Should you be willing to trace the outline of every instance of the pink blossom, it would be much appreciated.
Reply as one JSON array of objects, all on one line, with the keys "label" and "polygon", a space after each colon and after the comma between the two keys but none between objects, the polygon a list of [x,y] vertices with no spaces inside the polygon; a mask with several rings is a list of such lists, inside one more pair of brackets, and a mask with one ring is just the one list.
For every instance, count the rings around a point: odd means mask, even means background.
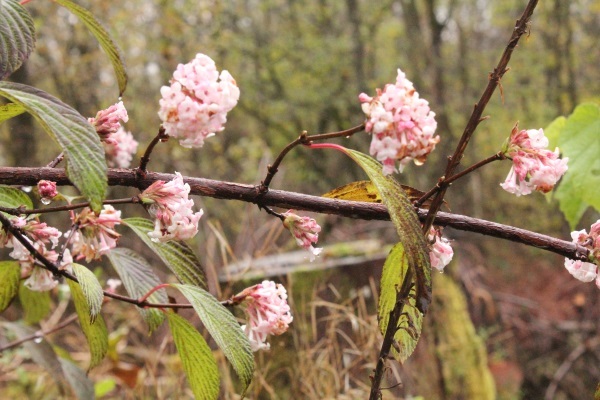
[{"label": "pink blossom", "polygon": [[364,93],[359,96],[363,111],[366,115],[365,130],[373,135],[369,153],[384,164],[383,173],[387,175],[396,171],[395,162],[399,161],[398,169],[401,173],[403,169],[412,159],[417,165],[423,164],[428,155],[439,141],[439,136],[434,136],[437,125],[435,114],[430,110],[428,101],[420,98],[418,93],[402,71],[398,69],[396,84],[387,84],[383,90],[377,89],[376,97],[371,97]]},{"label": "pink blossom", "polygon": [[315,248],[312,244],[318,242],[318,234],[321,230],[321,228],[314,219],[305,216],[301,217],[297,215],[290,210],[282,214],[284,217],[283,224],[293,235],[298,245],[306,249],[310,252],[310,262],[314,261],[315,257],[321,253],[322,248]]},{"label": "pink blossom", "polygon": [[598,264],[600,261],[600,220],[599,220],[591,226],[589,235],[586,230],[574,231],[571,233],[572,241],[577,244],[586,248],[590,251],[590,262],[578,260],[565,259],[565,267],[569,273],[582,282],[590,282],[596,279],[596,284],[600,289],[600,274],[598,271]]},{"label": "pink blossom", "polygon": [[438,232],[433,226],[429,233],[428,238],[430,242],[433,242],[430,253],[430,259],[431,267],[436,269],[441,272],[449,264],[453,257],[453,250],[449,243],[448,239],[442,237],[440,232]]},{"label": "pink blossom", "polygon": [[192,148],[202,147],[205,139],[224,129],[227,113],[234,108],[238,101],[240,92],[233,77],[225,70],[219,73],[213,60],[204,54],[198,54],[189,64],[179,64],[170,82],[170,86],[162,86],[161,91],[160,109],[158,114],[168,135],[179,139],[182,146]]},{"label": "pink blossom", "polygon": [[45,180],[40,180],[37,185],[38,192],[41,198],[49,200],[53,199],[58,194],[56,182]]},{"label": "pink blossom", "polygon": [[180,173],[176,172],[176,177],[167,183],[163,181],[156,181],[139,195],[139,197],[143,204],[147,205],[149,213],[155,218],[155,227],[154,231],[148,233],[152,240],[156,242],[165,242],[173,239],[180,240],[186,240],[194,237],[198,231],[198,222],[203,214],[203,210],[193,213],[194,200],[188,198],[190,187],[188,184],[184,184],[183,179]]},{"label": "pink blossom", "polygon": [[270,348],[270,344],[266,342],[268,335],[280,335],[287,331],[289,325],[293,320],[287,300],[287,292],[283,286],[272,281],[265,280],[261,283],[248,288],[243,291],[234,297],[235,300],[241,300],[245,306],[245,310],[248,317],[248,324],[240,326],[249,338],[252,351],[267,350]]},{"label": "pink blossom", "polygon": [[[38,218],[12,217],[11,222],[15,227],[19,228],[23,232],[30,243],[35,243],[39,242],[42,246],[45,244],[52,243],[52,249],[58,244],[58,240],[62,233],[55,228],[49,226],[45,223],[39,222]],[[16,260],[20,260],[29,256],[30,254],[23,244],[10,233],[0,228],[0,248],[7,247],[14,250],[8,255]]]},{"label": "pink blossom", "polygon": [[102,141],[108,142],[112,141],[111,135],[115,133],[121,126],[119,121],[128,122],[128,115],[122,101],[119,102],[104,110],[98,112],[95,118],[88,118],[88,120],[95,128]]},{"label": "pink blossom", "polygon": [[567,170],[568,158],[559,159],[559,148],[553,152],[547,149],[549,143],[542,130],[519,130],[517,123],[512,131],[503,151],[504,155],[513,161],[513,165],[505,181],[500,186],[505,190],[518,196],[530,194],[533,190],[546,193],[552,190],[557,182]]},{"label": "pink blossom", "polygon": [[121,127],[110,136],[110,141],[103,142],[109,167],[126,168],[130,167],[133,156],[137,151],[138,143],[134,138],[132,134]]},{"label": "pink blossom", "polygon": [[[33,291],[47,291],[53,289],[58,283],[54,278],[53,273],[37,264],[36,266],[36,261],[32,254],[28,254],[28,256],[20,260],[22,278],[27,278],[24,283],[24,285]],[[59,254],[53,250],[47,250],[45,246],[42,243],[38,242],[33,245],[46,259],[55,264],[58,262]],[[60,265],[58,265],[59,269],[65,270],[70,270],[70,267],[73,261],[72,257],[68,249],[65,249]]]},{"label": "pink blossom", "polygon": [[104,205],[103,209],[98,216],[88,207],[84,208],[80,213],[75,216],[73,223],[78,225],[78,230],[72,235],[72,249],[73,255],[80,259],[86,258],[86,262],[96,259],[109,252],[111,249],[116,247],[120,234],[116,232],[115,226],[121,223],[121,211],[115,209],[110,205]]}]

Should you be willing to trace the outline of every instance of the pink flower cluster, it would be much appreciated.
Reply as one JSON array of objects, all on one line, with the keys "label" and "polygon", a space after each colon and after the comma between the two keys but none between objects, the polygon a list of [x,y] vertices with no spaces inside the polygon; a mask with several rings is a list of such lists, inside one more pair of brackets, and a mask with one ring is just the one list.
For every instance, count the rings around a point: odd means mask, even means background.
[{"label": "pink flower cluster", "polygon": [[[21,268],[21,274],[22,278],[27,278],[24,284],[30,289],[36,291],[45,291],[53,289],[57,284],[51,272],[39,266],[35,265],[35,258],[19,240],[11,234],[4,230],[0,230],[0,248],[6,247],[14,249],[9,255],[20,262]],[[50,261],[54,263],[58,260],[58,254],[53,250],[48,250],[45,245],[52,243],[52,248],[56,247],[58,243],[58,239],[62,234],[55,228],[51,227],[35,218],[13,217],[10,222],[25,234],[26,239],[45,257]],[[59,268],[67,268],[72,262],[71,256],[67,248],[64,253],[62,262]]]},{"label": "pink flower cluster", "polygon": [[428,237],[429,241],[433,243],[430,252],[430,259],[431,267],[436,269],[441,272],[443,271],[445,267],[449,264],[453,257],[453,250],[449,243],[448,239],[442,237],[440,232],[433,227],[430,230]]},{"label": "pink flower cluster", "polygon": [[161,91],[160,109],[158,114],[168,135],[179,139],[182,146],[192,148],[202,147],[205,139],[224,129],[227,113],[234,108],[239,99],[240,92],[233,77],[225,70],[219,73],[213,60],[204,54],[198,54],[189,64],[179,64],[173,75],[170,86],[162,86]]},{"label": "pink flower cluster", "polygon": [[127,122],[128,120],[128,115],[122,101],[119,102],[104,110],[98,112],[95,118],[88,118],[88,120],[95,128],[102,141],[109,141],[112,134],[114,134],[121,126],[120,121]]},{"label": "pink flower cluster", "polygon": [[301,217],[297,215],[290,210],[282,214],[284,217],[283,224],[293,235],[298,245],[306,249],[310,252],[310,262],[314,261],[315,257],[321,253],[322,248],[315,248],[312,244],[318,242],[318,234],[321,230],[321,228],[314,219],[307,217]]},{"label": "pink flower cluster", "polygon": [[362,109],[367,118],[365,130],[373,135],[369,153],[383,164],[383,173],[387,175],[396,172],[395,162],[399,161],[398,169],[401,173],[403,169],[412,159],[418,165],[423,164],[429,154],[440,140],[439,136],[434,136],[437,125],[435,118],[435,113],[430,110],[428,101],[420,98],[411,81],[407,79],[404,73],[399,68],[395,85],[387,84],[383,90],[377,89],[376,97],[371,97],[364,93],[359,94],[359,99],[362,104]]},{"label": "pink flower cluster", "polygon": [[100,259],[102,255],[108,253],[111,249],[116,247],[117,242],[121,235],[115,230],[115,226],[121,223],[121,211],[115,209],[110,205],[104,205],[103,209],[98,216],[88,207],[84,208],[81,212],[74,217],[73,221],[78,227],[72,238],[72,253],[77,259],[81,259],[85,258],[86,262],[96,259]]},{"label": "pink flower cluster", "polygon": [[542,129],[536,130],[519,130],[516,123],[503,150],[504,155],[514,162],[505,182],[500,185],[504,190],[517,196],[530,194],[533,190],[546,193],[552,190],[557,182],[567,170],[568,158],[559,159],[559,148],[553,152],[547,149],[549,143]]},{"label": "pink flower cluster", "polygon": [[240,326],[249,338],[252,351],[267,350],[270,348],[270,344],[266,342],[268,335],[280,335],[287,331],[289,325],[293,320],[287,300],[287,292],[283,286],[272,281],[266,281],[248,288],[247,288],[233,298],[243,301],[248,319],[248,324]]},{"label": "pink flower cluster", "polygon": [[203,214],[203,210],[193,213],[194,200],[188,198],[190,187],[188,184],[184,184],[183,179],[180,173],[176,172],[176,177],[167,183],[163,181],[156,181],[139,195],[139,197],[143,204],[147,205],[149,213],[155,218],[155,227],[154,231],[147,233],[154,242],[165,242],[173,239],[180,240],[186,240],[194,237],[198,231],[198,222]]},{"label": "pink flower cluster", "polygon": [[[599,220],[591,226],[589,235],[586,230],[572,232],[571,235],[574,243],[576,243],[590,250],[591,254],[591,259],[598,263],[600,260],[600,220]],[[600,275],[597,264],[577,260],[565,259],[565,267],[569,273],[582,282],[590,282],[594,280],[596,284],[600,289]]]},{"label": "pink flower cluster", "polygon": [[133,156],[137,151],[138,143],[134,138],[131,132],[127,131],[121,126],[116,132],[111,135],[110,140],[103,142],[109,167],[126,168],[130,167]]}]

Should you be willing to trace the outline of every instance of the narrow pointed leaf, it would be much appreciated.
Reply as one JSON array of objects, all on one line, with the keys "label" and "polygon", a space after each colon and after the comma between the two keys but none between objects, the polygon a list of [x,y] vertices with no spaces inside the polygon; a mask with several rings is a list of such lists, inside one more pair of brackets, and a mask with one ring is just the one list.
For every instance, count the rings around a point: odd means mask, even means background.
[{"label": "narrow pointed leaf", "polygon": [[87,303],[89,311],[90,323],[93,324],[101,309],[104,297],[103,289],[95,275],[86,267],[76,263],[72,264],[73,271],[79,282],[83,294]]},{"label": "narrow pointed leaf", "polygon": [[19,115],[26,111],[25,110],[25,109],[22,105],[14,103],[10,103],[0,107],[0,123],[1,123],[9,119]]},{"label": "narrow pointed leaf", "polygon": [[11,303],[14,298],[17,294],[19,289],[21,268],[17,261],[2,261],[0,264],[0,312],[3,312]]},{"label": "narrow pointed leaf", "polygon": [[33,204],[29,196],[21,190],[8,186],[0,185],[0,206],[8,208],[18,208],[25,205],[25,208],[29,209],[33,208]]},{"label": "narrow pointed leaf", "polygon": [[80,19],[90,31],[98,41],[102,48],[108,56],[113,67],[117,80],[119,88],[119,97],[123,94],[127,85],[127,75],[123,59],[122,60],[121,52],[106,30],[98,20],[89,11],[78,5],[68,0],[53,0],[58,4],[66,8]]},{"label": "narrow pointed leaf", "polygon": [[33,19],[27,10],[20,4],[18,0],[0,0],[0,81],[18,69],[29,56],[33,50],[35,45],[35,28]]},{"label": "narrow pointed leaf", "polygon": [[197,400],[215,400],[219,397],[220,379],[219,372],[217,364],[208,345],[200,333],[186,320],[173,312],[168,312],[167,316],[176,347],[179,354],[188,380],[193,393]]},{"label": "narrow pointed leaf", "polygon": [[251,381],[254,370],[254,360],[249,341],[233,314],[228,310],[213,296],[203,289],[187,285],[173,284],[188,300],[192,305],[203,323],[217,344],[231,363],[234,369],[240,378],[244,386],[244,394]]},{"label": "narrow pointed leaf", "polygon": [[431,301],[431,271],[428,245],[422,232],[418,217],[411,202],[399,183],[393,177],[383,175],[381,164],[372,158],[362,153],[349,149],[343,150],[365,171],[377,189],[381,196],[383,203],[387,206],[391,219],[395,226],[407,257],[409,265],[413,270],[416,276],[416,284],[417,306],[424,314]]},{"label": "narrow pointed leaf", "polygon": [[[140,298],[146,294],[149,290],[161,284],[160,280],[153,271],[149,263],[142,257],[132,250],[124,248],[115,248],[108,253],[107,256],[116,272],[118,273],[123,284],[130,297],[135,298]],[[146,309],[138,308],[143,318],[148,325],[150,333],[160,326],[164,320],[164,313],[156,309],[150,308]],[[154,303],[168,303],[168,297],[165,290],[161,289],[151,294],[147,300]]]},{"label": "narrow pointed leaf", "polygon": [[95,399],[94,383],[88,378],[85,372],[69,360],[62,358],[58,358],[61,368],[66,379],[76,397],[82,400],[91,400]]},{"label": "narrow pointed leaf", "polygon": [[[390,314],[395,306],[397,298],[397,294],[400,290],[409,267],[407,258],[402,243],[398,243],[393,247],[384,264],[382,273],[380,289],[381,290],[378,307],[378,320],[381,333],[385,334],[389,321]],[[415,349],[421,333],[423,317],[422,313],[416,308],[414,287],[410,293],[408,301],[404,303],[403,310],[403,314],[400,318],[397,325],[398,329],[394,337],[396,345],[392,347],[392,352],[394,356],[398,361],[403,362],[410,356]]]},{"label": "narrow pointed leaf", "polygon": [[188,245],[181,241],[171,241],[164,243],[153,242],[147,234],[155,229],[152,221],[142,218],[129,218],[123,220],[123,223],[129,227],[143,240],[146,245],[154,251],[181,282],[188,284],[206,288],[206,282],[205,275],[199,260]]},{"label": "narrow pointed leaf", "polygon": [[49,291],[42,292],[38,291],[32,291],[23,284],[21,284],[19,288],[19,300],[24,311],[23,319],[28,324],[35,324],[37,323],[47,316],[50,311],[51,303]]},{"label": "narrow pointed leaf", "polygon": [[15,103],[21,104],[41,124],[44,129],[59,145],[64,154],[67,161],[67,174],[70,180],[91,203],[92,209],[98,213],[101,209],[107,186],[107,169],[105,158],[104,149],[95,130],[89,122],[75,110],[58,99],[38,89],[22,84],[10,82],[0,82],[0,95]]},{"label": "narrow pointed leaf", "polygon": [[75,281],[67,280],[72,296],[79,322],[90,349],[91,356],[89,370],[100,364],[108,350],[108,331],[102,315],[98,315],[94,323],[90,322],[89,308],[86,298],[80,285]]}]

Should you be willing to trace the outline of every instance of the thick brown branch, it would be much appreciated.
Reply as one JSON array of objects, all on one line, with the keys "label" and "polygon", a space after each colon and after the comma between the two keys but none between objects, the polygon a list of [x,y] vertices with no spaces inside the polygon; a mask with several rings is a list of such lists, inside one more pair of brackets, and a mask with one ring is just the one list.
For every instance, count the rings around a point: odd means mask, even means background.
[{"label": "thick brown branch", "polygon": [[[338,200],[279,190],[271,190],[261,195],[253,185],[198,178],[184,177],[184,181],[190,185],[192,194],[197,195],[230,200],[236,200],[269,206],[308,211],[327,214],[333,214],[351,218],[369,220],[390,220],[386,206],[381,204]],[[447,226],[460,230],[478,233],[540,248],[574,259],[587,260],[588,250],[570,242],[522,229],[480,219],[448,213],[440,212],[436,218],[436,225]],[[41,179],[51,180],[63,185],[71,185],[63,169],[39,168],[14,168],[0,167],[0,183],[10,185],[35,185]],[[140,184],[145,188],[157,180],[169,181],[176,177],[172,174],[154,173],[148,172],[145,177],[139,180],[136,179],[136,170],[110,169],[108,173],[109,185],[136,187]],[[421,220],[425,219],[428,210],[420,209],[418,213]]]}]

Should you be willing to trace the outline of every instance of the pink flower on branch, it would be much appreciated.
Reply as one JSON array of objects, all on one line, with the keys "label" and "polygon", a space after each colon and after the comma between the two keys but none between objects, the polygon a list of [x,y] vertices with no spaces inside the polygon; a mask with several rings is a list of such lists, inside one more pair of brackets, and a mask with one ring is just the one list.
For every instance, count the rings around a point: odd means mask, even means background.
[{"label": "pink flower on branch", "polygon": [[[30,242],[37,243],[41,246],[51,243],[53,248],[57,246],[58,240],[63,233],[45,223],[39,221],[37,218],[13,217],[10,222],[22,231]],[[29,252],[18,239],[17,239],[10,233],[0,228],[0,248],[4,247],[13,248],[13,251],[8,255],[17,260],[21,260],[30,256]]]},{"label": "pink flower on branch", "polygon": [[202,147],[205,139],[224,129],[227,113],[233,109],[239,100],[240,92],[233,77],[225,70],[219,73],[213,60],[204,54],[198,54],[189,64],[179,64],[171,79],[170,86],[162,86],[161,91],[160,109],[158,114],[168,135],[179,139],[182,146],[192,148]]},{"label": "pink flower on branch", "polygon": [[57,187],[56,182],[45,180],[40,180],[37,185],[38,192],[43,202],[44,199],[48,202],[58,195],[57,191]]},{"label": "pink flower on branch", "polygon": [[435,118],[435,113],[430,110],[428,101],[420,98],[418,93],[402,71],[399,69],[395,85],[387,84],[382,91],[378,88],[376,97],[371,97],[364,93],[360,94],[359,99],[362,104],[362,109],[366,116],[365,130],[373,135],[369,153],[383,164],[383,173],[387,175],[396,172],[395,162],[399,162],[398,169],[401,173],[403,169],[412,159],[417,165],[423,164],[429,154],[440,140],[439,136],[434,136],[437,125]]},{"label": "pink flower on branch", "polygon": [[155,227],[154,231],[147,233],[154,242],[164,242],[175,239],[178,240],[185,240],[193,238],[198,233],[198,222],[203,214],[203,210],[193,213],[194,200],[188,198],[190,191],[190,186],[184,183],[181,174],[176,172],[176,176],[173,180],[166,183],[163,181],[156,181],[139,195],[140,200],[147,206],[149,212],[155,219]]},{"label": "pink flower on branch", "polygon": [[122,101],[115,104],[104,110],[98,112],[95,118],[88,118],[88,120],[95,128],[102,141],[110,143],[112,140],[111,135],[115,133],[121,126],[120,121],[127,122],[128,120],[128,115]]},{"label": "pink flower on branch", "polygon": [[252,351],[265,350],[269,349],[270,345],[267,341],[268,335],[280,335],[287,331],[289,325],[293,320],[287,300],[287,292],[283,286],[272,281],[266,281],[248,288],[232,298],[237,302],[241,302],[245,306],[245,310],[248,317],[248,324],[240,326],[249,338]]},{"label": "pink flower on branch", "polygon": [[110,136],[110,140],[103,142],[109,167],[125,168],[129,168],[134,155],[137,151],[138,143],[134,138],[132,134],[120,126],[117,131]]},{"label": "pink flower on branch", "polygon": [[533,190],[545,193],[550,192],[558,181],[567,170],[568,158],[559,159],[559,151],[557,147],[554,152],[547,149],[549,143],[542,130],[519,130],[517,123],[512,131],[503,151],[504,155],[513,161],[513,165],[505,181],[500,186],[505,190],[518,196],[530,194]]},{"label": "pink flower on branch", "polygon": [[315,257],[321,253],[322,248],[316,248],[312,245],[318,241],[318,234],[321,230],[321,228],[314,219],[307,217],[301,217],[297,215],[290,210],[282,214],[284,217],[283,224],[293,235],[298,245],[306,249],[310,252],[310,262],[314,261]]},{"label": "pink flower on branch", "polygon": [[[32,254],[28,254],[28,256],[20,260],[22,278],[27,278],[24,283],[24,285],[33,291],[45,291],[52,290],[58,283],[54,278],[53,273],[39,265],[36,265],[37,261]],[[45,246],[42,243],[38,242],[33,245],[39,253],[49,261],[57,265],[59,255],[55,250],[47,250]],[[72,257],[68,249],[65,249],[60,265],[58,265],[59,269],[64,270],[70,270],[70,267],[73,262]]]},{"label": "pink flower on branch", "polygon": [[102,255],[108,253],[111,249],[116,247],[120,234],[116,232],[115,226],[121,224],[121,211],[115,209],[110,205],[104,205],[103,209],[98,216],[88,207],[84,208],[80,213],[76,215],[73,221],[78,227],[72,238],[72,253],[77,259],[81,259],[85,258],[86,262],[96,259],[100,259]]},{"label": "pink flower on branch", "polygon": [[432,242],[430,253],[430,259],[431,267],[436,269],[441,272],[443,271],[445,267],[449,264],[453,257],[453,250],[449,243],[448,239],[442,237],[440,232],[433,227],[431,227],[428,237],[429,241]]},{"label": "pink flower on branch", "polygon": [[586,230],[574,231],[571,233],[572,241],[590,250],[590,259],[594,262],[588,262],[577,260],[565,259],[565,267],[569,273],[582,282],[590,282],[594,280],[596,281],[596,285],[600,288],[600,274],[598,270],[598,264],[600,261],[600,220],[599,220],[591,226],[589,235]]}]

